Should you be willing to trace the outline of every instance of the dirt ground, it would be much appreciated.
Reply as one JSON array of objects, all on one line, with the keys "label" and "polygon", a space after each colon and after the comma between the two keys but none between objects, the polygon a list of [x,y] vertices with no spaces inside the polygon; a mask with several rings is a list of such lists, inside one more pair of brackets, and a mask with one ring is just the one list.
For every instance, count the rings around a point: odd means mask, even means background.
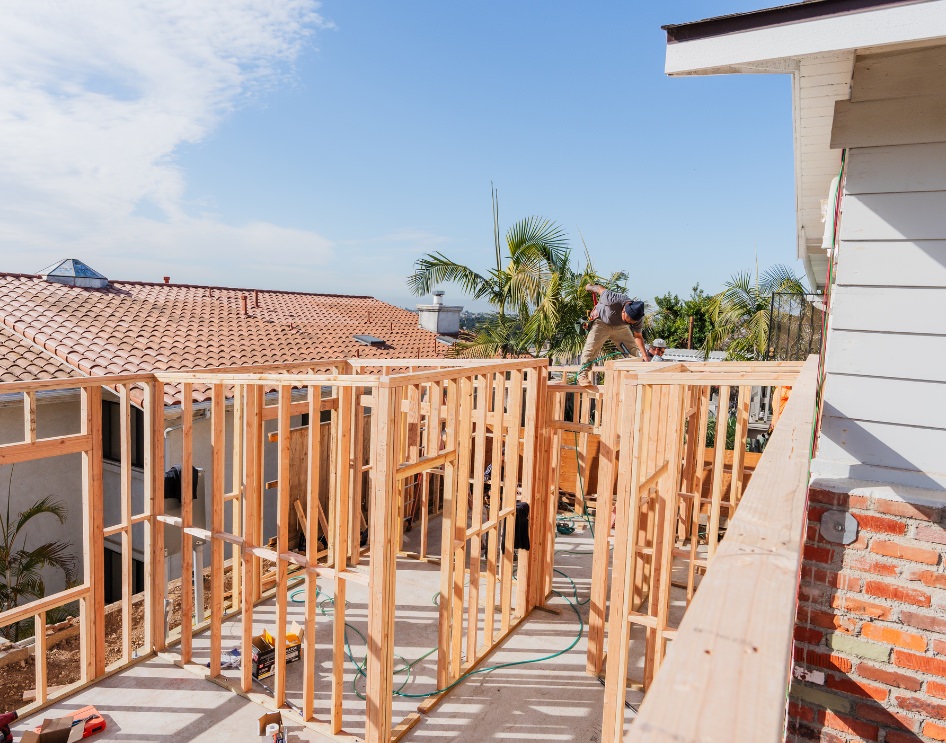
[{"label": "dirt ground", "polygon": [[[0,658],[0,712],[21,708],[31,703],[23,701],[23,693],[35,688],[35,659],[32,655],[28,659],[3,665]],[[80,681],[80,639],[78,635],[60,642],[47,650],[47,687],[66,685]],[[122,659],[122,613],[119,609],[106,614],[106,667]],[[144,600],[132,604],[132,645],[133,651],[144,646]],[[169,629],[178,628],[181,623],[181,583],[177,581],[168,589],[168,598],[171,602]],[[208,616],[210,609],[210,579],[208,570],[204,577],[204,608]],[[230,592],[232,584],[230,571],[227,567],[225,582],[225,592]]]}]

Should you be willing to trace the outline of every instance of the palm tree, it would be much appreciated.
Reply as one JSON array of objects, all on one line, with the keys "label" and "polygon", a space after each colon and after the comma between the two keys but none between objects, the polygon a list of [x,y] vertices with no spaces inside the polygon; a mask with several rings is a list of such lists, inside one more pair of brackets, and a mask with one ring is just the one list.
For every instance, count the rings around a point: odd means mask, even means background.
[{"label": "palm tree", "polygon": [[591,283],[616,285],[627,276],[621,273],[604,280],[595,273],[586,249],[587,264],[584,270],[578,272],[572,267],[567,235],[557,223],[535,216],[528,217],[516,223],[507,231],[505,239],[507,255],[504,259],[499,230],[498,203],[494,188],[493,204],[495,267],[480,273],[439,253],[428,254],[415,262],[415,270],[408,278],[408,288],[416,295],[428,294],[439,283],[455,283],[474,300],[485,300],[496,309],[495,313],[471,332],[463,335],[452,351],[454,355],[464,357],[484,357],[518,355],[548,356],[559,358],[578,355],[583,341],[578,327],[592,306],[591,296],[584,288]]},{"label": "palm tree", "polygon": [[[27,545],[28,538],[27,527],[34,519],[44,514],[52,515],[63,525],[68,513],[64,504],[50,496],[40,499],[18,514],[15,519],[11,517],[12,486],[14,469],[11,465],[5,516],[0,516],[0,611],[6,611],[18,605],[25,599],[37,599],[45,596],[45,584],[42,573],[47,567],[62,570],[67,585],[74,579],[75,559],[69,551],[70,544],[59,541],[47,541],[31,549]],[[5,635],[12,634],[15,641],[19,635],[19,623],[3,630]]]},{"label": "palm tree", "polygon": [[748,271],[736,273],[724,283],[724,289],[710,300],[709,311],[713,326],[707,335],[702,348],[707,357],[710,351],[725,348],[728,360],[759,360],[765,358],[768,347],[768,336],[773,293],[785,293],[802,297],[809,292],[801,278],[785,265],[777,264],[766,271],[760,276],[757,269],[754,279]]}]

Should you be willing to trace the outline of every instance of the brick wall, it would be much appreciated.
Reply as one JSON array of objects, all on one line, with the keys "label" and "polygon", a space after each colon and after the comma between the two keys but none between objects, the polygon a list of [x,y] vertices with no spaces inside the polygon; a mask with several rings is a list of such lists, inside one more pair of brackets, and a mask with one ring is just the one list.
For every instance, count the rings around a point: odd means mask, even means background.
[{"label": "brick wall", "polygon": [[[796,625],[795,663],[801,670],[824,674],[824,682],[793,680],[789,700],[788,741],[911,743],[946,740],[946,530],[942,525],[946,510],[931,499],[916,498],[917,504],[889,497],[890,488],[848,488],[840,492],[813,484],[810,494],[809,516]],[[848,511],[860,524],[856,541],[846,546],[825,541],[818,532],[822,515],[827,510]]]}]

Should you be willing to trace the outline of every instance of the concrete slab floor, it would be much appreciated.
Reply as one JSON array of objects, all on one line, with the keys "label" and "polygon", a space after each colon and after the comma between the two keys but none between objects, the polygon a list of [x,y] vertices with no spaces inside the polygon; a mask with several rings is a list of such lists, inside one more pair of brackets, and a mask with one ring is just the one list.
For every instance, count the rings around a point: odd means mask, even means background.
[{"label": "concrete slab floor", "polygon": [[[107,729],[89,740],[98,743],[114,742],[133,743],[218,743],[222,741],[258,741],[258,718],[269,710],[159,658],[153,658],[112,676],[33,716],[19,721],[13,729],[15,739],[19,740],[23,732],[41,724],[43,719],[67,715],[87,705],[94,705],[106,719]],[[333,743],[330,739],[300,725],[291,725],[287,726],[287,743]]]},{"label": "concrete slab floor", "polygon": [[[482,666],[547,658],[475,675],[463,681],[403,739],[412,742],[537,740],[594,743],[600,739],[603,686],[585,672],[588,606],[592,561],[593,536],[583,525],[574,535],[556,537],[556,568],[567,576],[556,573],[550,607],[559,613],[534,612]],[[162,659],[153,659],[111,677],[16,726],[20,732],[48,718],[92,703],[104,713],[110,727],[96,741],[133,741],[137,743],[183,743],[191,741],[256,741],[256,719],[268,710]],[[439,565],[399,558],[397,584],[396,667],[416,660],[437,644],[438,609],[432,598],[439,588]],[[324,720],[330,699],[332,605],[327,592],[317,619],[316,715]],[[364,729],[364,682],[345,658],[344,731],[361,737]],[[396,675],[395,689],[403,682],[403,693],[421,695],[436,688],[436,654],[412,666],[410,676]],[[348,585],[346,622],[364,634],[367,623],[367,591],[356,584]],[[287,698],[301,705],[302,663],[287,665]],[[643,662],[643,628],[632,633],[630,677],[641,677]],[[271,601],[254,609],[254,632],[275,627],[275,604]],[[238,616],[223,624],[223,650],[239,646],[242,622]],[[332,739],[300,725],[289,727],[291,742],[326,742]],[[394,724],[415,710],[423,699],[394,696]],[[209,661],[209,635],[194,637],[194,663],[205,664]],[[678,624],[683,612],[684,592],[674,588],[671,624]],[[360,661],[364,655],[364,644],[353,630],[348,633],[352,654]],[[439,553],[439,520],[431,524],[430,554]],[[289,602],[289,621],[303,621],[303,604]],[[628,690],[627,701],[636,708],[642,698],[641,692]],[[237,680],[239,669],[225,670],[223,674]],[[625,708],[627,726],[637,711]],[[679,568],[674,575],[675,582],[686,581]],[[580,620],[564,596],[576,604]],[[273,678],[263,681],[271,688]],[[405,550],[413,547],[406,538]]]}]

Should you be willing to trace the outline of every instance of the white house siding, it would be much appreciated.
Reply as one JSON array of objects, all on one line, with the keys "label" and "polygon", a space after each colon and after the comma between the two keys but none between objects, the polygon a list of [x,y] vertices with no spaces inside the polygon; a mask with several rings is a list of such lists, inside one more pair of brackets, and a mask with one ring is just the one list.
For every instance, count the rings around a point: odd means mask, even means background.
[{"label": "white house siding", "polygon": [[[836,119],[832,141],[849,147],[836,282],[827,347],[825,403],[819,453],[812,470],[818,474],[946,490],[946,116],[939,125],[919,127],[908,133],[900,123],[915,111],[946,110],[946,63],[946,46],[933,49],[857,58],[851,103],[838,104],[846,116]],[[898,116],[885,119],[870,115],[860,120],[851,117],[858,105],[881,107],[896,99]],[[909,96],[920,54],[929,74],[939,78],[936,86],[924,78],[923,89]]]}]

